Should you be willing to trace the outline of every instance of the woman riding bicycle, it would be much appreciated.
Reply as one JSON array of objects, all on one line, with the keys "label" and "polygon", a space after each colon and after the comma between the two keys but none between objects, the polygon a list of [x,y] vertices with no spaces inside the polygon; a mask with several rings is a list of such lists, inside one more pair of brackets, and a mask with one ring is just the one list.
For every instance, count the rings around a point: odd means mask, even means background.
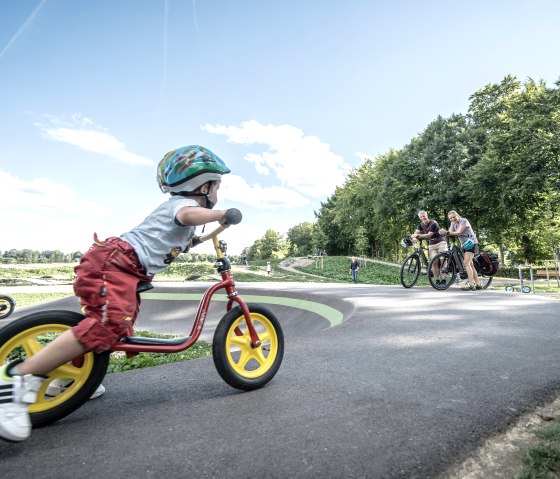
[{"label": "woman riding bicycle", "polygon": [[94,243],[75,269],[77,277],[73,287],[86,317],[76,326],[62,334],[51,343],[24,362],[16,361],[0,368],[0,438],[12,441],[21,441],[29,437],[31,430],[28,406],[36,401],[41,386],[51,371],[89,351],[100,352],[106,351],[122,337],[130,334],[139,311],[140,301],[136,291],[139,281],[152,281],[153,275],[166,269],[178,255],[192,245],[196,226],[217,221],[226,228],[226,210],[211,210],[215,204],[222,175],[231,172],[222,160],[206,148],[194,145],[177,149],[167,153],[158,165],[157,180],[162,192],[171,194],[170,198],[151,213],[140,225],[119,237],[114,237],[101,241],[94,237]]},{"label": "woman riding bicycle", "polygon": [[439,231],[440,234],[447,234],[453,237],[458,237],[464,254],[463,262],[468,278],[469,286],[462,288],[464,290],[473,290],[481,289],[479,278],[473,263],[474,256],[478,253],[479,249],[478,241],[475,233],[469,221],[465,218],[461,218],[455,210],[450,210],[448,216],[451,223],[448,230],[442,228]]}]

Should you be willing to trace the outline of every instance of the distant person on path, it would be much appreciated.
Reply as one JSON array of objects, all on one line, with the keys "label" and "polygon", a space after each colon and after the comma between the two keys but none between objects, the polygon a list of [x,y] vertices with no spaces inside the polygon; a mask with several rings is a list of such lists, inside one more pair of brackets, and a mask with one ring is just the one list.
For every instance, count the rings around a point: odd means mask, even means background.
[{"label": "distant person on path", "polygon": [[465,290],[477,290],[482,289],[479,283],[479,278],[473,263],[474,255],[479,252],[479,246],[477,237],[469,221],[465,218],[461,218],[455,210],[450,210],[448,216],[451,223],[449,229],[440,229],[439,233],[458,237],[464,254],[463,263],[467,273],[469,286],[461,289]]},{"label": "distant person on path", "polygon": [[[438,254],[448,250],[447,241],[445,237],[439,233],[440,225],[434,220],[430,219],[426,211],[420,210],[418,215],[420,222],[417,228],[411,237],[414,241],[422,239],[423,240],[427,240],[428,244],[429,257],[432,258]],[[445,279],[439,279],[439,267],[434,261],[433,270],[434,275],[436,278],[436,285],[445,284]]]},{"label": "distant person on path", "polygon": [[358,282],[358,272],[360,268],[358,262],[354,256],[353,255],[351,259],[350,272],[351,273],[354,283],[357,284]]},{"label": "distant person on path", "polygon": [[222,175],[229,173],[229,169],[222,160],[206,148],[195,145],[177,149],[167,153],[158,165],[157,181],[162,191],[171,194],[170,198],[154,210],[141,224],[119,237],[112,237],[101,241],[94,234],[94,243],[75,269],[77,277],[73,286],[86,317],[78,325],[63,333],[36,354],[31,356],[25,361],[17,360],[0,367],[0,438],[15,442],[26,440],[32,434],[28,406],[36,401],[39,390],[51,371],[89,351],[100,353],[109,350],[115,342],[131,333],[140,305],[136,291],[138,283],[152,280],[154,275],[166,269],[180,253],[192,246],[196,226],[216,221],[226,228],[226,210],[214,210]]},{"label": "distant person on path", "polygon": [[247,248],[244,248],[242,252],[240,257],[241,263],[241,265],[248,265],[248,261],[247,257],[248,255]]},{"label": "distant person on path", "polygon": [[271,273],[271,263],[269,262],[267,262],[266,269],[267,274],[270,275]]}]

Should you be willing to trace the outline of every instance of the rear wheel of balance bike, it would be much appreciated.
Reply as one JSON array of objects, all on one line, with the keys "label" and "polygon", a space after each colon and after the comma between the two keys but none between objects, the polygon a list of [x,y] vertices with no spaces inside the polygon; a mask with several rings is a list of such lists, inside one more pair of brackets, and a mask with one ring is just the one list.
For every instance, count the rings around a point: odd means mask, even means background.
[{"label": "rear wheel of balance bike", "polygon": [[254,349],[251,345],[251,339],[244,315],[240,307],[236,307],[231,310],[220,320],[214,335],[212,348],[214,364],[222,379],[231,386],[241,390],[248,391],[260,388],[270,381],[276,374],[282,362],[284,350],[284,338],[282,329],[278,320],[272,312],[263,306],[248,303],[251,319],[262,344]]},{"label": "rear wheel of balance bike", "polygon": [[[71,362],[64,364],[49,373],[48,378],[42,385],[35,402],[29,406],[29,410],[32,426],[39,427],[52,423],[68,415],[73,412],[86,402],[100,384],[107,370],[109,359],[109,352],[98,354],[89,352]],[[19,359],[26,359],[36,354],[51,342],[63,333],[79,323],[85,317],[79,313],[68,311],[45,311],[31,314],[17,319],[0,329],[0,365]],[[49,384],[56,379],[61,379],[73,381],[61,393],[53,397],[46,394]]]},{"label": "rear wheel of balance bike", "polygon": [[410,288],[414,286],[418,280],[421,270],[420,260],[417,254],[410,254],[404,261],[401,267],[400,272],[400,279],[402,286],[406,288]]},{"label": "rear wheel of balance bike", "polygon": [[444,252],[433,257],[429,264],[428,269],[430,271],[429,280],[432,287],[438,290],[446,290],[454,283],[456,274],[456,268],[449,254]]},{"label": "rear wheel of balance bike", "polygon": [[9,296],[4,295],[0,295],[0,319],[2,319],[6,318],[10,315],[11,315],[15,308],[15,300]]}]

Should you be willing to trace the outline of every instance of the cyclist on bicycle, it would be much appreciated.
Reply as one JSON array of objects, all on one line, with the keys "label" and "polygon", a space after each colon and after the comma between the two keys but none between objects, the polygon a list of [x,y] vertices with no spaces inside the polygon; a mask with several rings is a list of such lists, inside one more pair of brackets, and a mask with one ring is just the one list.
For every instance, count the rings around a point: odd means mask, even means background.
[{"label": "cyclist on bicycle", "polygon": [[440,234],[447,234],[451,236],[456,236],[459,238],[464,255],[463,258],[463,264],[467,273],[469,286],[461,289],[466,290],[475,290],[482,289],[479,278],[473,263],[473,258],[479,251],[478,239],[469,221],[465,218],[460,217],[458,213],[454,210],[449,210],[448,217],[451,223],[448,230],[442,228],[439,231]]},{"label": "cyclist on bicycle", "polygon": [[206,148],[195,145],[180,148],[167,153],[158,165],[157,180],[162,192],[172,194],[168,201],[156,208],[141,224],[119,237],[111,237],[101,242],[94,234],[94,243],[75,269],[77,277],[73,287],[86,317],[78,325],[62,334],[42,350],[25,361],[18,360],[0,368],[0,438],[12,441],[21,441],[29,437],[32,429],[27,407],[35,402],[41,386],[51,371],[89,351],[100,352],[106,351],[119,339],[130,334],[139,311],[140,301],[136,291],[139,281],[152,281],[153,275],[166,269],[178,255],[192,245],[196,226],[217,221],[224,227],[226,210],[211,210],[216,202],[222,175],[229,173],[229,169],[221,159]]},{"label": "cyclist on bicycle", "polygon": [[[438,254],[448,250],[446,238],[439,233],[440,226],[436,221],[429,218],[427,212],[421,209],[418,213],[418,215],[420,222],[416,230],[411,236],[412,240],[415,241],[421,239],[428,241],[429,258],[433,258]],[[439,269],[437,264],[434,264],[433,271],[436,278],[436,286],[441,283],[445,284],[445,279],[439,279]]]}]

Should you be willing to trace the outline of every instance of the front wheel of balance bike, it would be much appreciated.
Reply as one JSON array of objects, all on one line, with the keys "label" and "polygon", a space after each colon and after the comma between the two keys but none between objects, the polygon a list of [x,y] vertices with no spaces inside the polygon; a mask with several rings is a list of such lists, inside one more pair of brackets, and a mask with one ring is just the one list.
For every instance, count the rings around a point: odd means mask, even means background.
[{"label": "front wheel of balance bike", "polygon": [[4,319],[11,315],[15,308],[15,300],[9,296],[5,295],[0,295],[0,319]]},{"label": "front wheel of balance bike", "polygon": [[[88,400],[101,382],[107,370],[109,359],[109,352],[98,354],[90,352],[53,370],[40,388],[36,402],[29,406],[30,419],[33,426],[38,427],[52,423],[72,413]],[[15,320],[4,327],[0,329],[0,365],[20,359],[24,360],[36,354],[60,335],[79,323],[85,317],[79,313],[68,311],[45,311],[30,314]],[[49,386],[56,379],[64,380],[66,387],[63,391],[58,388],[56,395],[50,395]]]},{"label": "front wheel of balance bike", "polygon": [[226,313],[219,323],[214,334],[212,347],[214,364],[222,379],[231,386],[241,390],[248,391],[260,388],[270,381],[276,374],[280,367],[283,358],[284,348],[284,338],[282,329],[278,320],[272,312],[263,306],[248,303],[251,319],[261,342],[260,346],[254,348],[251,343],[251,339],[244,315],[239,305]]}]

